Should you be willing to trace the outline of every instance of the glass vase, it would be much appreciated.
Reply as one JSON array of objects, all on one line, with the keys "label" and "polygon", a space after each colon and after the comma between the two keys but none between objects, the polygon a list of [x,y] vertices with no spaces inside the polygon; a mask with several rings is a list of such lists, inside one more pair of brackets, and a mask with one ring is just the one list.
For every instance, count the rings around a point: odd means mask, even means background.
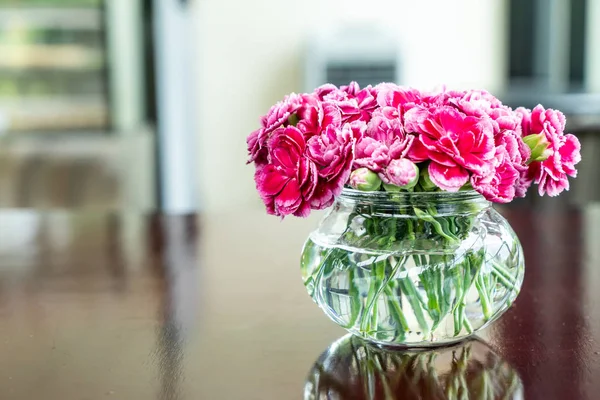
[{"label": "glass vase", "polygon": [[305,384],[304,400],[325,399],[456,399],[467,400],[524,399],[524,389],[522,381],[516,370],[492,350],[486,343],[476,340],[471,340],[457,346],[426,350],[389,351],[366,344],[361,339],[348,335],[333,343],[319,358],[312,367]]},{"label": "glass vase", "polygon": [[301,259],[301,269],[304,284],[310,295],[329,318],[353,334],[376,344],[409,347],[427,347],[452,343],[465,339],[495,320],[511,306],[518,294],[524,278],[524,260],[520,242],[508,223],[483,197],[474,191],[409,193],[405,192],[364,192],[345,189],[334,205],[305,243]]}]

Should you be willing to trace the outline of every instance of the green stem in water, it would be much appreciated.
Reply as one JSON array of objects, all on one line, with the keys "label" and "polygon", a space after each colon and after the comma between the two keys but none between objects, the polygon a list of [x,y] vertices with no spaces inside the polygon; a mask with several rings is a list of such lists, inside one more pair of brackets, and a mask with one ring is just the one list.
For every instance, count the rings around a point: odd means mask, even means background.
[{"label": "green stem in water", "polygon": [[494,273],[498,276],[499,275],[504,278],[503,283],[506,282],[514,289],[515,287],[515,279],[510,273],[510,272],[496,262],[492,262],[492,272],[496,272]]},{"label": "green stem in water", "polygon": [[440,271],[436,271],[430,268],[425,269],[424,266],[427,266],[427,261],[425,257],[415,255],[413,257],[415,264],[421,271],[419,278],[427,297],[427,301],[423,304],[434,324],[433,331],[440,318],[440,309],[437,289],[436,278]]},{"label": "green stem in water", "polygon": [[[381,293],[389,284],[396,274],[398,270],[404,266],[407,260],[407,257],[401,257],[398,261],[395,266],[387,276],[385,276],[385,266],[390,262],[387,260],[378,262],[375,266],[375,273],[376,277],[371,279],[371,285],[367,299],[367,305],[362,316],[361,315],[360,331],[363,332],[372,331],[373,323],[376,325],[376,313],[374,310],[375,304]],[[375,290],[374,286],[378,286],[378,290]],[[372,326],[368,326],[370,322]]]},{"label": "green stem in water", "polygon": [[457,241],[458,239],[456,236],[448,232],[445,232],[440,223],[433,216],[426,212],[416,207],[413,207],[416,217],[424,221],[429,222],[437,233],[452,243]]},{"label": "green stem in water", "polygon": [[409,330],[409,325],[407,321],[401,306],[400,307],[399,301],[394,300],[394,297],[398,298],[394,293],[391,287],[388,286],[384,289],[385,293],[388,298],[388,306],[390,311],[393,315],[395,321],[398,322],[402,329],[403,334],[402,340],[404,340],[405,335]]},{"label": "green stem in water", "polygon": [[459,334],[463,327],[465,318],[465,306],[461,304],[457,310],[453,313],[454,317],[454,335],[456,336]]},{"label": "green stem in water", "polygon": [[465,314],[465,310],[463,306],[462,310],[463,316],[463,325],[469,334],[473,333],[473,328]]},{"label": "green stem in water", "polygon": [[454,284],[453,280],[453,276],[454,272],[452,269],[452,264],[454,260],[448,261],[448,255],[443,256],[444,261],[444,265],[443,276],[441,276],[441,292],[443,296],[442,298],[443,300],[441,309],[442,315],[446,315],[450,313],[453,305],[454,298],[460,296],[460,291],[456,292],[453,291]]},{"label": "green stem in water", "polygon": [[361,305],[359,297],[359,291],[354,283],[355,275],[358,271],[357,269],[352,269],[348,271],[349,277],[349,287],[350,309],[351,314],[349,322],[345,328],[350,328],[355,325],[360,313]]},{"label": "green stem in water", "polygon": [[475,284],[478,291],[483,312],[486,321],[490,319],[492,315],[492,312],[485,282],[483,275],[482,276],[479,272],[475,280]]},{"label": "green stem in water", "polygon": [[465,317],[465,298],[471,284],[471,270],[469,257],[466,257],[462,264],[462,277],[460,273],[460,265],[455,266],[453,273],[454,273],[457,291],[456,294],[457,300],[453,309],[455,325],[454,326],[454,333],[456,337],[459,334],[464,324]]},{"label": "green stem in water", "polygon": [[418,298],[419,298],[417,291],[413,283],[408,276],[400,281],[401,291],[405,294],[408,301],[413,310],[415,316],[423,332],[424,338],[429,332],[429,328],[427,323],[425,317],[421,303]]},{"label": "green stem in water", "polygon": [[360,324],[359,328],[361,332],[366,332],[371,330],[369,325],[371,318],[371,313],[376,299],[382,288],[382,285],[377,290],[377,284],[382,274],[380,270],[385,269],[385,265],[380,262],[375,262],[372,269],[369,271],[371,275],[369,281],[369,288],[367,297],[366,301],[366,305],[360,318]]}]

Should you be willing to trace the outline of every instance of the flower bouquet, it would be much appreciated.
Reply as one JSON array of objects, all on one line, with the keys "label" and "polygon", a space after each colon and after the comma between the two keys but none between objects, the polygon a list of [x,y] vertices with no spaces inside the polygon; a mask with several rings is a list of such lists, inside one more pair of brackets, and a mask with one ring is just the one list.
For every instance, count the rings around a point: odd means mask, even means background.
[{"label": "flower bouquet", "polygon": [[332,208],[305,243],[301,262],[302,276],[310,295],[331,319],[359,337],[384,345],[427,346],[458,341],[474,333],[501,315],[515,301],[524,277],[524,262],[520,242],[504,218],[491,207],[491,203],[507,203],[525,195],[531,184],[536,184],[540,195],[555,196],[569,188],[568,176],[576,177],[575,165],[580,161],[580,144],[575,136],[565,133],[565,118],[562,112],[542,107],[510,109],[486,91],[447,91],[425,92],[388,83],[362,88],[354,83],[339,88],[328,83],[307,94],[291,94],[271,108],[261,121],[261,128],[248,135],[249,162],[254,163],[256,186],[268,213],[282,217],[290,214],[306,218],[312,209]]}]

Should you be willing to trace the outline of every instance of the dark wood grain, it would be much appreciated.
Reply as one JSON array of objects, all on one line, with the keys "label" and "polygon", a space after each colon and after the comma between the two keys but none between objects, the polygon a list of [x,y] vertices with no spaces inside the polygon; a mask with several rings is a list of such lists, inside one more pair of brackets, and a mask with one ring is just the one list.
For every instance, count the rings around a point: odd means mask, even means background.
[{"label": "dark wood grain", "polygon": [[[304,239],[317,224],[318,214],[306,220],[279,220],[258,212],[239,212],[193,216],[168,216],[129,214],[57,213],[44,214],[22,211],[0,212],[0,399],[230,399],[302,399],[305,383],[321,353],[346,332],[328,320],[306,294],[300,279],[298,256]],[[575,210],[503,209],[523,243],[526,259],[525,285],[514,307],[482,335],[495,355],[518,374],[527,399],[600,399],[600,207]]]}]

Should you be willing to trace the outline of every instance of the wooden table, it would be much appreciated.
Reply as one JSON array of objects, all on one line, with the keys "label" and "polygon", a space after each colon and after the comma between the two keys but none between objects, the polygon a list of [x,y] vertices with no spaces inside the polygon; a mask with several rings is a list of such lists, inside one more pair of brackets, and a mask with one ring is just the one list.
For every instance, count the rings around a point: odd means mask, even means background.
[{"label": "wooden table", "polygon": [[[250,399],[271,400],[302,399],[307,379],[321,353],[346,332],[328,320],[310,299],[301,283],[298,262],[300,248],[309,231],[315,227],[318,214],[306,220],[288,219],[282,222],[259,211],[185,216],[151,216],[128,214],[4,211],[0,215],[0,399],[210,399],[225,400]],[[517,377],[527,399],[600,399],[600,206],[578,210],[553,210],[508,209],[504,211],[521,239],[527,257],[525,286],[513,309],[482,335],[499,361],[506,364]],[[348,398],[361,398],[356,390]]]}]

